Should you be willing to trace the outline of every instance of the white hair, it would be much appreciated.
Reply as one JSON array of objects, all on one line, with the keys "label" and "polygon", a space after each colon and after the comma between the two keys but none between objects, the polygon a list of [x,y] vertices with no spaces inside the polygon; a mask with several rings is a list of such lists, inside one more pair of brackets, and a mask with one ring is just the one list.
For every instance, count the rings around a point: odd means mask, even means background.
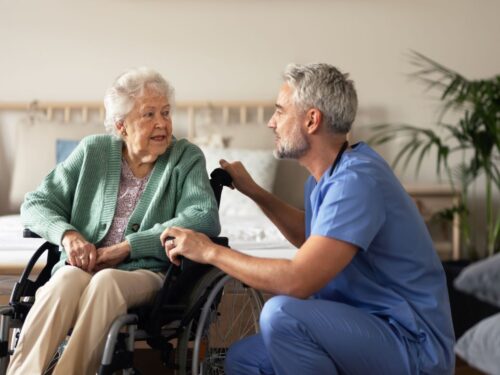
[{"label": "white hair", "polygon": [[295,104],[303,110],[307,110],[313,107],[319,109],[323,115],[325,125],[332,133],[348,133],[350,130],[355,118],[357,109],[357,96],[353,81],[348,79],[348,74],[341,73],[338,69],[331,65],[322,63],[316,63],[307,65],[291,64],[287,66],[283,75],[284,81],[294,88],[293,99]]},{"label": "white hair", "polygon": [[173,111],[174,104],[174,89],[159,73],[152,69],[144,67],[139,67],[128,70],[119,76],[114,82],[111,87],[107,89],[104,99],[104,105],[106,113],[104,124],[107,131],[111,134],[118,136],[117,130],[115,125],[123,121],[133,108],[137,97],[141,96],[146,88],[166,97]]}]

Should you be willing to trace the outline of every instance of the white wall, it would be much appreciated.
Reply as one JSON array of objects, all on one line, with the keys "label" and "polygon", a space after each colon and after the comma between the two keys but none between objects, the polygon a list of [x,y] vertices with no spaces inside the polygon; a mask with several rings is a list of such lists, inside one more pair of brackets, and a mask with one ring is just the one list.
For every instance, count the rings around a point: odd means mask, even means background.
[{"label": "white wall", "polygon": [[[407,74],[413,71],[406,54],[412,49],[421,52],[471,78],[488,77],[500,72],[500,0],[488,0],[255,0],[0,0],[0,101],[63,100],[100,100],[105,89],[117,74],[131,66],[148,65],[162,72],[176,87],[178,100],[206,100],[227,99],[274,100],[280,81],[280,73],[288,62],[329,62],[350,73],[358,88],[361,109],[356,126],[383,121],[397,121],[426,126],[432,124],[436,114],[436,102],[424,95],[422,86],[409,80]],[[12,124],[4,119],[0,133],[2,180],[0,184],[0,211],[4,211],[12,156]],[[420,176],[420,183],[432,183],[437,180],[432,168]],[[415,175],[399,173],[404,181],[411,181]],[[383,154],[389,158],[394,150],[386,150]]]}]

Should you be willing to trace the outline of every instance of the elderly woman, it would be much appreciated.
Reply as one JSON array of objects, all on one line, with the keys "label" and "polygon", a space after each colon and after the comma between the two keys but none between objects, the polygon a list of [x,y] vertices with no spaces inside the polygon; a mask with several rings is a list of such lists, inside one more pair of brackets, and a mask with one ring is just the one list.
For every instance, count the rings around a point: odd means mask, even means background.
[{"label": "elderly woman", "polygon": [[128,308],[150,302],[162,284],[164,271],[169,263],[159,239],[163,229],[174,225],[199,230],[210,236],[218,235],[220,228],[216,203],[206,173],[204,156],[199,148],[185,140],[176,140],[172,135],[173,88],[156,72],[145,68],[129,70],[118,78],[105,95],[106,127],[113,135],[95,135],[83,139],[73,153],[47,176],[37,190],[28,194],[21,208],[22,217],[26,226],[51,242],[62,245],[61,260],[55,267],[50,281],[38,290],[35,303],[27,317],[7,374],[41,374],[70,329],[74,328],[53,374],[95,374],[98,368],[109,326],[117,316],[126,312]]}]

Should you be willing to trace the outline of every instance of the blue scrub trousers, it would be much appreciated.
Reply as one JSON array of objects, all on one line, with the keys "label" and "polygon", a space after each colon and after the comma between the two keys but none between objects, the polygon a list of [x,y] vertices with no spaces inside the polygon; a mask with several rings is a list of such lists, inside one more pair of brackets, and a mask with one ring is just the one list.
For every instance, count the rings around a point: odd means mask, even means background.
[{"label": "blue scrub trousers", "polygon": [[416,344],[401,338],[396,329],[383,320],[351,306],[341,303],[325,300],[305,300],[284,296],[277,296],[270,299],[263,308],[260,319],[260,333],[242,340],[232,345],[228,353],[225,365],[226,375],[289,375],[298,374],[302,375],[369,374],[399,375],[408,374],[419,374],[416,363],[417,353]]}]

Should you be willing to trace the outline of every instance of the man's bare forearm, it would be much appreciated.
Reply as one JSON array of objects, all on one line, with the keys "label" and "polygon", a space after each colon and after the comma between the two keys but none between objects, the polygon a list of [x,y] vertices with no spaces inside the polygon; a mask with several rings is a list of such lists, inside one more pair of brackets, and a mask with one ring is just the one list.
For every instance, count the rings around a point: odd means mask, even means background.
[{"label": "man's bare forearm", "polygon": [[305,215],[304,211],[298,209],[287,203],[260,187],[257,187],[250,197],[261,209],[264,213],[276,226],[280,231],[294,246],[299,247],[305,242]]}]

